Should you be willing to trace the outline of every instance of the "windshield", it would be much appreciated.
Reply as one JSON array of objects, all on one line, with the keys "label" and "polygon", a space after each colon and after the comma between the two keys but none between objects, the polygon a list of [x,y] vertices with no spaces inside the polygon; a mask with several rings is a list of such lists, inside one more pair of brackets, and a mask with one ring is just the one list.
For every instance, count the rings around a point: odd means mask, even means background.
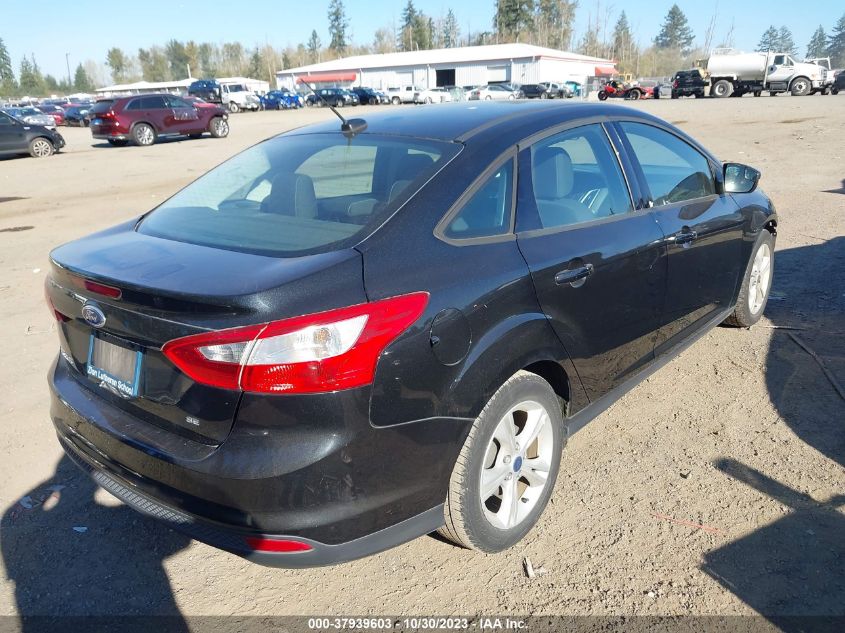
[{"label": "windshield", "polygon": [[91,110],[91,113],[95,114],[99,114],[107,112],[111,109],[111,107],[114,102],[113,100],[103,100],[96,103]]},{"label": "windshield", "polygon": [[388,137],[364,134],[350,140],[338,133],[276,137],[253,147],[224,163],[185,188],[145,217],[136,229],[141,233],[168,239],[230,250],[276,256],[297,256],[333,250],[354,245],[384,221],[396,207],[394,203],[413,183],[422,184],[460,150],[457,144],[406,137]]},{"label": "windshield", "polygon": [[237,84],[233,84],[231,85],[227,85],[227,90],[230,92],[242,92],[246,91],[246,89],[243,85]]}]

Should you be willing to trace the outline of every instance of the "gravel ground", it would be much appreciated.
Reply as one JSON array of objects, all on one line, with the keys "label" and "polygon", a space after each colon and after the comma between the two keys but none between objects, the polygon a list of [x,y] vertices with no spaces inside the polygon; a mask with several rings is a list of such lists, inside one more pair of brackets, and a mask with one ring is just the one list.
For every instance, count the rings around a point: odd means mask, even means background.
[{"label": "gravel ground", "polygon": [[[276,132],[333,116],[324,110],[234,115],[230,138],[164,142],[148,148],[113,148],[94,143],[86,129],[63,129],[69,147],[55,158],[0,160],[0,352],[0,429],[0,540],[4,578],[0,590],[0,615],[35,614],[281,615],[286,614],[489,614],[646,615],[669,614],[845,614],[845,401],[832,384],[845,381],[845,96],[782,97],[644,102],[633,105],[673,121],[725,159],[746,162],[763,170],[762,186],[778,206],[780,221],[772,299],[762,322],[752,330],[717,328],[606,411],[568,443],[554,497],[538,526],[512,550],[495,556],[463,551],[429,535],[371,558],[329,568],[296,571],[263,568],[182,537],[126,508],[93,485],[63,458],[49,420],[45,375],[58,347],[42,288],[50,248],[141,213],[230,155]],[[548,572],[531,580],[522,572],[524,556]]]}]

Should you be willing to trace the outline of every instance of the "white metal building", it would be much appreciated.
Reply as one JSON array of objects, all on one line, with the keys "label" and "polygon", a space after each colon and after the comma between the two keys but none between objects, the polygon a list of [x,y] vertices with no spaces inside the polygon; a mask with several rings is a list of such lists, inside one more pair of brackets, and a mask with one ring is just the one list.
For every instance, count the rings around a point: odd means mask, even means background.
[{"label": "white metal building", "polygon": [[[98,88],[95,92],[101,96],[118,96],[154,92],[168,92],[176,94],[181,94],[187,92],[189,86],[196,78],[157,82],[142,81],[126,84],[120,84]],[[245,77],[225,77],[215,79],[221,84],[242,84],[249,90],[261,94],[268,92],[270,88],[269,82]]]},{"label": "white metal building", "polygon": [[337,86],[346,87],[362,85],[382,90],[391,87],[416,86],[422,88],[441,86],[474,86],[500,82],[527,84],[548,81],[558,82],[572,80],[584,83],[591,77],[609,75],[616,72],[614,61],[520,43],[440,49],[354,56],[276,72],[277,88],[294,90],[301,79],[319,87]]}]

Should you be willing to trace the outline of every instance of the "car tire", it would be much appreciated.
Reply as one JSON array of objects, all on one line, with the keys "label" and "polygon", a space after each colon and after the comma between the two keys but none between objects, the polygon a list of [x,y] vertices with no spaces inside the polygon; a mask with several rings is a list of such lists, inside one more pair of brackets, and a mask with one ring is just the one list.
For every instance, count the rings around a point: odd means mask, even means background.
[{"label": "car tire", "polygon": [[137,123],[132,129],[132,137],[136,145],[141,146],[150,146],[154,144],[156,139],[156,133],[151,125],[144,123]]},{"label": "car tire", "polygon": [[230,101],[228,105],[228,111],[232,113],[236,113],[240,111],[240,107],[239,106],[236,102]]},{"label": "car tire", "polygon": [[542,92],[541,94],[540,92],[540,98],[543,99],[548,99],[549,97],[547,93],[546,92]]},{"label": "car tire", "polygon": [[734,313],[725,320],[725,324],[740,327],[751,327],[759,321],[765,309],[769,296],[774,266],[774,247],[775,239],[774,235],[764,228],[757,240],[743,278]]},{"label": "car tire", "polygon": [[734,90],[733,85],[727,80],[722,79],[716,82],[711,89],[711,96],[721,98],[730,97]]},{"label": "car tire", "polygon": [[641,93],[640,91],[636,89],[632,89],[626,94],[625,98],[628,100],[639,100],[641,97]]},{"label": "car tire", "polygon": [[209,132],[213,138],[223,138],[229,135],[229,124],[227,120],[220,116],[218,116],[211,119],[209,123]]},{"label": "car tire", "polygon": [[122,139],[108,139],[107,142],[111,145],[117,147],[123,147],[127,145],[129,141]]},{"label": "car tire", "polygon": [[759,91],[754,91],[753,94],[754,97],[761,97],[762,93],[762,91],[761,91],[757,90]]},{"label": "car tire", "polygon": [[516,98],[514,94],[510,94],[509,96],[508,94],[508,100],[509,100],[513,101]]},{"label": "car tire", "polygon": [[804,96],[811,93],[812,87],[810,80],[802,76],[795,78],[790,85],[790,91],[793,96]]},{"label": "car tire", "polygon": [[837,88],[831,88],[830,92],[831,92],[832,95],[836,95],[839,93],[839,89]]},{"label": "car tire", "polygon": [[55,152],[55,148],[52,142],[48,139],[44,137],[36,137],[29,142],[29,155],[35,158],[44,158],[53,155]]},{"label": "car tire", "polygon": [[401,102],[399,98],[394,96],[391,100],[392,104],[395,105],[400,105]]},{"label": "car tire", "polygon": [[[490,399],[471,427],[451,475],[444,512],[445,526],[439,530],[440,535],[462,547],[493,553],[509,548],[523,538],[537,522],[553,491],[559,468],[564,436],[560,401],[550,385],[538,375],[525,371],[519,371],[506,381]],[[537,431],[527,445],[520,447],[518,441],[522,432]]]},{"label": "car tire", "polygon": [[607,100],[608,96],[606,92],[602,90],[603,91],[599,91],[597,96],[600,101],[604,101]]}]

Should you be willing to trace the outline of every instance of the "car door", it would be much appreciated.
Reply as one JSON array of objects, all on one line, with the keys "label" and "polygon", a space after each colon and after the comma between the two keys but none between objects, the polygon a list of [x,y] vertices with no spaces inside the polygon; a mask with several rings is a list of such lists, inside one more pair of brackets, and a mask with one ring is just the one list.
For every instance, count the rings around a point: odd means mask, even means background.
[{"label": "car door", "polygon": [[596,123],[561,131],[520,149],[517,221],[518,244],[530,270],[540,304],[573,362],[590,400],[597,399],[653,361],[653,348],[663,305],[666,277],[663,236],[649,211],[635,209],[632,196],[616,154],[603,125]]},{"label": "car door", "polygon": [[0,112],[0,153],[27,152],[27,147],[24,126],[5,113]]},{"label": "car door", "polygon": [[139,118],[134,120],[142,120],[151,124],[154,126],[158,134],[171,134],[175,132],[168,128],[168,118],[170,114],[168,107],[163,96],[159,95],[142,96],[138,102]]},{"label": "car door", "polygon": [[690,143],[666,129],[639,122],[620,121],[617,125],[634,162],[653,213],[663,233],[667,247],[668,279],[663,321],[656,342],[656,354],[660,354],[730,308],[735,296],[739,277],[744,271],[740,263],[742,258],[743,216],[740,208],[730,195],[718,193],[719,187],[715,173],[720,168]]},{"label": "car door", "polygon": [[164,98],[169,110],[165,117],[165,123],[168,129],[184,134],[200,131],[204,131],[202,123],[198,112],[196,108],[180,98],[173,96],[168,96]]}]

